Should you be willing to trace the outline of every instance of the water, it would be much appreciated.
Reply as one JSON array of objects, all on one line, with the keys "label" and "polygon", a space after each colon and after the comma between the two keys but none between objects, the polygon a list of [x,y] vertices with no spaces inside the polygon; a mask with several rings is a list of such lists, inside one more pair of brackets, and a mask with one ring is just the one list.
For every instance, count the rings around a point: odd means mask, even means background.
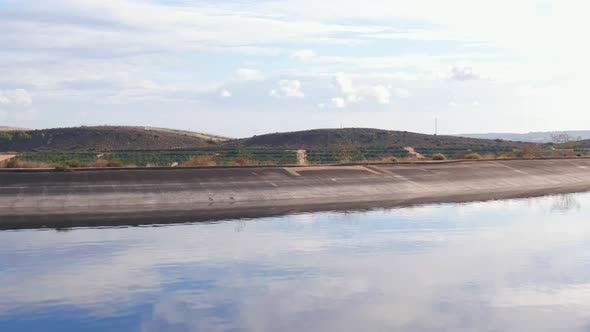
[{"label": "water", "polygon": [[0,331],[442,331],[590,331],[590,193],[542,198],[466,204],[435,205],[383,211],[344,213],[321,213],[251,220],[150,227],[56,230],[0,231]]}]

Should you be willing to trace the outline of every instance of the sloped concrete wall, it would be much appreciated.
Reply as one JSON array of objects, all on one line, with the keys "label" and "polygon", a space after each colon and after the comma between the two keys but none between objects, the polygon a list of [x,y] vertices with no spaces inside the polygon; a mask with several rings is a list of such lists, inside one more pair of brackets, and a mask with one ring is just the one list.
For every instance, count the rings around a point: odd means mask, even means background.
[{"label": "sloped concrete wall", "polygon": [[60,221],[69,226],[83,225],[112,224],[106,220],[134,220],[132,223],[173,222],[175,216],[185,216],[184,220],[205,220],[213,218],[236,218],[304,211],[402,206],[409,204],[482,200],[533,196],[590,190],[590,159],[571,159],[567,160],[530,160],[488,161],[409,165],[293,167],[182,169],[144,169],[55,172],[22,172],[0,171],[0,227],[32,227],[57,225]]}]

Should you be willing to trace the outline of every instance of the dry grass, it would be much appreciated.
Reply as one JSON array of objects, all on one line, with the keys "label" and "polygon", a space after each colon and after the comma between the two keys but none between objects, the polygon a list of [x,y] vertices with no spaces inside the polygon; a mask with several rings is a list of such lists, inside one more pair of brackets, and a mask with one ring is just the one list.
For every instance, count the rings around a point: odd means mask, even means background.
[{"label": "dry grass", "polygon": [[421,158],[414,155],[412,155],[402,158],[402,161],[405,162],[414,162],[425,161],[425,158]]},{"label": "dry grass", "polygon": [[497,155],[496,159],[511,159],[516,158],[518,157],[517,153],[513,152],[502,152]]},{"label": "dry grass", "polygon": [[399,159],[397,157],[393,156],[386,158],[383,159],[384,162],[390,162],[394,163],[399,161]]},{"label": "dry grass", "polygon": [[278,164],[272,161],[261,161],[257,163],[256,164],[256,165],[265,166],[274,166]]},{"label": "dry grass", "polygon": [[196,156],[192,157],[188,160],[182,163],[181,166],[187,167],[196,166],[216,166],[217,164],[213,156],[207,155],[204,155],[200,156]]},{"label": "dry grass", "polygon": [[441,161],[447,160],[447,158],[444,154],[440,153],[436,153],[438,154],[433,155],[432,160]]},{"label": "dry grass", "polygon": [[15,159],[10,159],[0,163],[0,167],[3,168],[51,168],[52,166],[46,163],[41,162],[27,161],[23,161]]},{"label": "dry grass", "polygon": [[496,155],[492,153],[489,153],[482,156],[482,159],[488,160],[492,160],[496,159]]},{"label": "dry grass", "polygon": [[465,154],[465,159],[472,160],[477,160],[482,159],[481,155],[480,155],[477,153],[471,153],[466,155]]},{"label": "dry grass", "polygon": [[93,167],[100,168],[107,167],[108,161],[104,159],[97,159],[92,163],[88,166]]},{"label": "dry grass", "polygon": [[122,167],[124,166],[120,161],[116,160],[111,160],[113,161],[108,161],[108,164],[107,162],[106,167]]}]

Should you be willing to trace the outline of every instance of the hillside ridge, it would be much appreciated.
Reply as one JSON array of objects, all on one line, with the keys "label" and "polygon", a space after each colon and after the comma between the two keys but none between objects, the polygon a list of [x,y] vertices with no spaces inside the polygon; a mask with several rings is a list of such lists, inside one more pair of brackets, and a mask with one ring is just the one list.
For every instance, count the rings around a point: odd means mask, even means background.
[{"label": "hillside ridge", "polygon": [[19,152],[30,151],[102,151],[125,150],[144,150],[186,148],[213,146],[228,139],[219,136],[193,132],[170,130],[155,128],[112,126],[83,126],[81,127],[58,128],[18,131],[0,131],[0,151],[15,151]]}]

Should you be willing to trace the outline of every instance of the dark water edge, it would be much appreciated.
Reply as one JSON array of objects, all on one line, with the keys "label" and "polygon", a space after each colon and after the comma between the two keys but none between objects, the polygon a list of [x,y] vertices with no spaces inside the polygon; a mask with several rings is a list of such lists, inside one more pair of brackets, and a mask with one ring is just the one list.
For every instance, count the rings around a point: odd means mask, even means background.
[{"label": "dark water edge", "polygon": [[0,331],[356,331],[458,331],[587,331],[590,326],[590,207],[590,193],[459,204],[424,205],[386,210],[308,213],[276,217],[183,224],[131,227],[16,230],[0,232],[0,325]]}]

